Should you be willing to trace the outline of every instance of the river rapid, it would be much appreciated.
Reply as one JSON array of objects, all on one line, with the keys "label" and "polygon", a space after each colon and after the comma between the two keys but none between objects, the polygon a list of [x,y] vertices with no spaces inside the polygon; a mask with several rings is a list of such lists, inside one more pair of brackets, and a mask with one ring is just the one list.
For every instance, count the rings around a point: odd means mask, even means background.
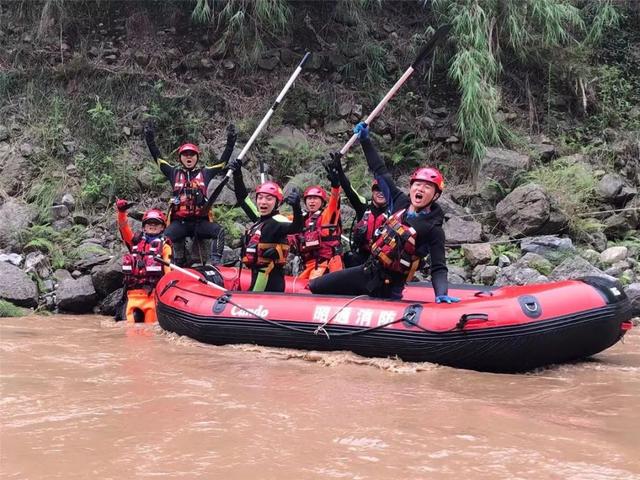
[{"label": "river rapid", "polygon": [[640,479],[640,328],[633,329],[623,342],[587,361],[519,375],[491,374],[388,359],[367,359],[348,353],[321,353],[246,346],[209,346],[165,332],[158,326],[126,326],[104,316],[55,316],[0,319],[0,476],[4,479],[112,479],[147,478],[192,479],[500,479]]}]

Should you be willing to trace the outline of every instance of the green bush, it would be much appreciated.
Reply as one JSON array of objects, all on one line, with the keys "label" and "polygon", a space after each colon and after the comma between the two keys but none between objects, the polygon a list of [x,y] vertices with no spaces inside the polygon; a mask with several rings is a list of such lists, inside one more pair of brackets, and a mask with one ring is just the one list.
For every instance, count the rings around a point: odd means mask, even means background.
[{"label": "green bush", "polygon": [[82,240],[86,231],[85,227],[78,225],[59,231],[55,230],[49,225],[35,225],[21,232],[20,237],[22,249],[40,250],[47,253],[51,259],[51,264],[54,269],[66,268],[73,262],[74,258],[72,253]]},{"label": "green bush", "polygon": [[29,311],[25,309],[18,307],[7,301],[0,299],[0,317],[21,317],[27,315]]}]

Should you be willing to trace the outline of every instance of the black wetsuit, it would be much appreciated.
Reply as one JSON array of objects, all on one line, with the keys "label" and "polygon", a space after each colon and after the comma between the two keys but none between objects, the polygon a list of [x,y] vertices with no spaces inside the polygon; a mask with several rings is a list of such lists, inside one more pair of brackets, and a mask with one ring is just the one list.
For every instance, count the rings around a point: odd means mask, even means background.
[{"label": "black wetsuit", "polygon": [[[208,217],[201,217],[196,216],[189,218],[171,218],[170,223],[165,231],[165,235],[175,243],[187,237],[212,239],[211,258],[212,263],[216,264],[221,262],[225,241],[225,230],[216,222],[210,221]],[[209,166],[187,170],[182,167],[171,165],[161,157],[161,153],[155,142],[153,132],[145,132],[145,139],[152,156],[158,165],[161,171],[173,187],[178,173],[182,172],[188,180],[195,177],[201,172],[207,187],[214,177],[224,172],[227,163],[234,149],[236,138],[231,136],[227,137],[227,142],[219,163]],[[206,202],[206,198],[202,198],[201,202]]]},{"label": "black wetsuit", "polygon": [[[323,294],[368,295],[386,298],[401,298],[406,281],[406,275],[385,270],[376,259],[371,259],[365,264],[332,273],[310,281],[310,288],[313,293]],[[403,220],[416,230],[416,255],[423,257],[428,254],[430,258],[431,278],[436,296],[447,294],[448,288],[447,271],[445,252],[445,237],[443,228],[444,216],[443,210],[434,201],[428,210],[411,216],[405,210]],[[391,197],[392,213],[407,209],[410,205],[410,198],[395,185],[387,168],[369,139],[363,139],[361,143],[369,167],[376,177],[384,179],[390,190]]]},{"label": "black wetsuit", "polygon": [[[237,170],[234,174],[234,188],[238,204],[254,224],[249,230],[253,231],[258,225],[261,232],[260,243],[287,244],[287,235],[300,232],[304,225],[302,210],[299,204],[293,207],[293,222],[279,214],[276,207],[270,215],[259,216],[257,208],[249,198],[248,193],[244,184],[241,172]],[[285,288],[285,280],[284,267],[280,265],[274,265],[271,269],[256,266],[251,269],[252,274],[250,291],[258,291],[283,292]],[[263,284],[266,276],[266,285]]]}]

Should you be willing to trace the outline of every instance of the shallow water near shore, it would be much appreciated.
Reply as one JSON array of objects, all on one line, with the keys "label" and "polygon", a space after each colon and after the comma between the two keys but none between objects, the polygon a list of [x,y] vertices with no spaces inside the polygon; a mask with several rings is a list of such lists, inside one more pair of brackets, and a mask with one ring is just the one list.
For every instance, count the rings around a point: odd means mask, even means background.
[{"label": "shallow water near shore", "polygon": [[368,359],[344,352],[319,353],[241,345],[215,347],[166,333],[158,326],[128,326],[103,316],[55,316],[0,319],[0,474],[6,479],[167,478],[278,479],[282,478],[391,479],[527,478],[564,479],[640,479],[640,328],[633,329],[623,342],[587,361],[550,368],[523,375],[489,374],[390,359]]}]

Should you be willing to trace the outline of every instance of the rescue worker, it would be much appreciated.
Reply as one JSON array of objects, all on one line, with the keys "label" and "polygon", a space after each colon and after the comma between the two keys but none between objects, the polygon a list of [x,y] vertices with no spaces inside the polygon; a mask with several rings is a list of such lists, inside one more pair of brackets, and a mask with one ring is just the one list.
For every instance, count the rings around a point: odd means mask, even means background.
[{"label": "rescue worker", "polygon": [[[285,292],[285,279],[284,268],[289,250],[287,236],[301,231],[303,226],[303,217],[300,205],[300,192],[294,189],[285,199],[281,188],[276,182],[268,181],[256,187],[256,204],[250,200],[242,176],[240,160],[236,159],[229,162],[229,168],[233,171],[234,188],[238,204],[254,224],[247,229],[243,239],[242,254],[242,264],[252,271],[250,290],[255,291]],[[293,220],[291,221],[279,213],[278,209],[283,201],[293,208]]]},{"label": "rescue worker", "polygon": [[340,156],[336,154],[331,154],[331,160],[324,164],[329,176],[336,176],[345,195],[355,211],[354,225],[352,229],[350,239],[351,251],[344,254],[343,260],[346,267],[360,265],[366,262],[370,255],[370,246],[378,231],[387,218],[388,204],[386,196],[390,196],[389,189],[383,180],[374,179],[371,184],[371,200],[367,202],[365,198],[358,194],[352,186],[343,169],[340,160]]},{"label": "rescue worker", "polygon": [[221,264],[224,245],[225,231],[218,223],[214,221],[210,211],[205,208],[207,201],[207,188],[212,179],[225,170],[225,166],[233,151],[237,137],[235,126],[231,124],[227,129],[227,142],[220,163],[210,166],[198,167],[201,152],[197,145],[190,143],[185,143],[178,148],[177,153],[180,166],[173,166],[161,158],[161,153],[155,142],[155,132],[152,125],[148,124],[144,127],[145,139],[151,154],[162,172],[172,186],[173,195],[170,208],[169,224],[165,232],[166,236],[175,243],[187,237],[202,239],[209,238],[214,242],[211,249],[210,262],[214,265]]},{"label": "rescue worker", "polygon": [[311,279],[319,277],[329,272],[337,271],[343,269],[341,241],[342,228],[340,210],[340,184],[337,176],[329,175],[331,186],[331,193],[329,197],[325,190],[319,185],[310,186],[304,191],[303,200],[306,211],[304,215],[304,229],[298,234],[289,238],[290,243],[303,262],[304,270],[297,276],[302,279]]},{"label": "rescue worker", "polygon": [[116,202],[117,221],[120,234],[129,252],[123,257],[122,268],[124,275],[124,295],[125,300],[124,317],[129,323],[139,322],[152,323],[157,321],[153,291],[158,281],[169,268],[154,260],[153,256],[161,256],[165,261],[171,262],[172,250],[171,240],[164,236],[166,225],[166,215],[159,209],[150,209],[145,212],[142,219],[142,231],[134,234],[128,223],[126,211],[132,204],[119,198]]},{"label": "rescue worker", "polygon": [[415,170],[410,178],[408,195],[398,189],[384,163],[369,140],[367,125],[362,121],[354,129],[360,140],[369,168],[377,178],[383,179],[390,190],[391,215],[382,226],[379,236],[372,242],[370,259],[363,265],[353,267],[312,280],[309,285],[311,292],[321,294],[368,295],[381,298],[401,299],[405,284],[412,279],[423,257],[430,255],[431,277],[437,303],[459,302],[458,298],[448,296],[447,267],[445,257],[445,237],[443,228],[444,212],[436,202],[444,188],[444,178],[436,168],[422,167]]}]

